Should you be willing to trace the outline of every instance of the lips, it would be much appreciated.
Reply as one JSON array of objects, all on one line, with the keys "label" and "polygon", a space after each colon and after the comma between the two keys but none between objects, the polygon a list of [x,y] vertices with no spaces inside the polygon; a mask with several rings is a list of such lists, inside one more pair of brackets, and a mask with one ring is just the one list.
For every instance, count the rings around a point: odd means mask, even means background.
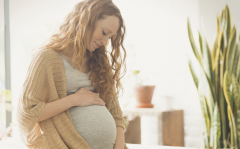
[{"label": "lips", "polygon": [[96,47],[99,48],[100,46],[95,42]]}]

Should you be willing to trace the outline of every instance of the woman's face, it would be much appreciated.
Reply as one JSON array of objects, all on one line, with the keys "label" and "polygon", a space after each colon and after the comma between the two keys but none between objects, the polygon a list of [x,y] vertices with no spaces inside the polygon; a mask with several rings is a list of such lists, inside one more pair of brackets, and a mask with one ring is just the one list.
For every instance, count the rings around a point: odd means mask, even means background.
[{"label": "woman's face", "polygon": [[[97,20],[95,25],[95,29],[93,33],[92,37],[87,45],[87,49],[91,52],[93,52],[93,51],[101,46],[106,45],[108,41],[111,37],[115,35],[119,27],[119,18],[113,15],[111,16],[107,16],[103,19]],[[91,33],[88,33],[86,38],[88,39],[90,35],[89,34]]]}]

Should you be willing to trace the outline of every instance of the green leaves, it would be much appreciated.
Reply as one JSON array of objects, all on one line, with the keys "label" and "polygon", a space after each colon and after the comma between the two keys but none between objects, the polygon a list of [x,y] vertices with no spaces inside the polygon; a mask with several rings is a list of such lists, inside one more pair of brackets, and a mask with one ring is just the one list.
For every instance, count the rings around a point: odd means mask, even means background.
[{"label": "green leaves", "polygon": [[231,146],[235,149],[237,149],[238,145],[237,144],[237,134],[235,120],[232,112],[230,106],[228,106],[228,115],[231,128]]},{"label": "green leaves", "polygon": [[212,123],[213,137],[214,149],[217,149],[218,143],[218,139],[220,138],[221,134],[221,128],[220,117],[219,110],[217,104],[215,104],[214,112],[213,114]]},{"label": "green leaves", "polygon": [[228,44],[229,40],[231,33],[231,17],[228,5],[227,4],[225,8],[225,12],[226,26],[226,36],[227,42]]},{"label": "green leaves", "polygon": [[134,71],[133,70],[133,75],[137,76],[138,75],[140,71],[138,70]]},{"label": "green leaves", "polygon": [[202,58],[203,68],[206,73],[208,80],[211,80],[211,84],[213,82],[212,77],[213,79],[212,72],[212,61],[209,47],[207,42],[205,38],[201,38],[201,36],[199,32],[199,36],[202,40]]},{"label": "green leaves", "polygon": [[[210,148],[210,147],[219,148],[237,148],[240,144],[240,89],[239,85],[240,81],[240,38],[236,41],[237,35],[236,26],[232,27],[230,11],[227,5],[223,11],[222,10],[221,16],[217,16],[217,35],[212,49],[210,49],[205,37],[198,33],[200,51],[198,50],[193,37],[190,22],[188,17],[187,23],[189,40],[194,54],[200,65],[204,73],[203,77],[207,79],[198,78],[196,74],[192,65],[191,61],[188,62],[189,68],[195,84],[196,88],[198,89],[200,102],[205,127],[204,136],[205,147]],[[206,96],[200,89],[204,88],[209,95]],[[206,87],[201,87],[203,83],[206,84]],[[201,82],[206,79],[205,83]],[[213,144],[209,143],[212,142]]]},{"label": "green leaves", "polygon": [[239,107],[238,108],[239,103],[238,105],[239,101],[239,86],[236,78],[232,73],[232,85],[233,97],[234,101],[235,105],[234,103],[235,107],[232,108],[238,109]]},{"label": "green leaves", "polygon": [[[207,80],[208,88],[210,89],[209,98],[207,98],[207,103],[209,107],[210,114],[212,114],[214,106],[215,93],[214,82],[212,78],[214,78],[213,74],[212,73],[212,63],[210,51],[209,47],[205,39],[206,38],[202,38],[200,32],[199,34],[200,46],[202,49],[202,54],[201,58],[200,55],[196,46],[195,42],[193,38],[191,27],[189,20],[188,18],[188,32],[190,43],[191,43],[193,52],[194,52],[197,59],[204,72],[205,76]],[[192,67],[189,63],[189,67],[193,77],[193,75],[194,75],[194,82],[196,79],[196,75],[192,73],[194,72],[193,71]],[[196,81],[195,84],[196,86]],[[197,85],[196,87],[198,87]]]},{"label": "green leaves", "polygon": [[193,68],[192,63],[190,60],[189,63],[188,61],[190,71],[194,81],[196,88],[198,88],[199,80]]},{"label": "green leaves", "polygon": [[225,97],[228,105],[231,111],[232,111],[233,107],[233,103],[232,90],[231,77],[228,71],[226,71],[224,75],[224,81],[223,88]]},{"label": "green leaves", "polygon": [[239,44],[236,44],[235,49],[235,51],[233,55],[234,55],[232,67],[232,73],[236,76],[237,76],[237,72],[239,60],[239,56],[240,52],[238,48],[239,48]]},{"label": "green leaves", "polygon": [[230,128],[231,144],[232,147],[237,148],[237,133],[236,122],[234,116],[234,110],[236,110],[238,109],[234,107],[234,99],[235,97],[238,104],[239,98],[239,87],[237,83],[237,81],[234,75],[232,73],[231,77],[228,71],[226,71],[224,75],[224,84],[223,89],[224,87],[224,92],[228,107],[227,109]]},{"label": "green leaves", "polygon": [[191,45],[193,52],[197,59],[200,63],[200,65],[202,65],[201,58],[199,54],[198,50],[195,43],[192,33],[191,24],[190,26],[189,17],[188,20],[188,24],[187,22],[188,31],[188,35]]},{"label": "green leaves", "polygon": [[[239,43],[236,50],[236,55],[235,53],[236,57],[235,55],[235,61],[237,61],[236,74],[237,80],[239,80],[240,76],[240,61],[239,57],[240,53],[240,42],[237,43]],[[240,35],[239,37],[239,42],[240,40]]]},{"label": "green leaves", "polygon": [[211,127],[210,122],[210,120],[207,108],[207,104],[206,99],[203,94],[200,93],[199,95],[200,103],[202,114],[204,121],[204,127],[205,133],[204,131],[204,136],[203,136],[205,141],[203,142],[205,142],[205,146],[206,148],[210,148],[210,125]]},{"label": "green leaves", "polygon": [[234,56],[236,48],[235,49],[236,43],[235,45],[236,41],[236,29],[234,25],[232,32],[230,40],[230,43],[228,47],[227,54],[227,61],[226,59],[227,64],[226,67],[227,65],[227,70],[232,73],[232,69],[233,65]]}]

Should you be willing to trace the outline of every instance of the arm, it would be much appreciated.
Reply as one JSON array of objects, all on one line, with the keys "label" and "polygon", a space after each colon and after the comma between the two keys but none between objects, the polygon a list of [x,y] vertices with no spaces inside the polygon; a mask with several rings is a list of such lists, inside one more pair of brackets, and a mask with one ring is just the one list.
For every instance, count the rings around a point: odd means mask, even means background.
[{"label": "arm", "polygon": [[[31,59],[27,72],[26,78],[22,87],[18,100],[18,102],[16,114],[17,125],[21,139],[25,145],[29,148],[37,144],[33,141],[39,136],[33,137],[33,135],[38,134],[36,133],[41,134],[40,129],[35,128],[39,128],[39,124],[35,124],[38,122],[39,117],[43,114],[46,101],[48,97],[47,98],[48,84],[47,73],[49,66],[48,64],[51,56],[49,53],[42,50],[38,50],[31,55]],[[36,145],[39,146],[39,144]]]},{"label": "arm", "polygon": [[52,102],[46,103],[44,107],[44,111],[42,115],[41,116],[40,118],[39,116],[38,122],[45,120],[54,116],[74,106],[73,100],[71,99],[74,99],[74,94],[72,94],[70,95],[65,97],[58,100]]},{"label": "arm", "polygon": [[124,139],[124,129],[121,127],[117,127],[117,134],[115,144],[114,149],[124,149],[124,144],[125,146]]},{"label": "arm", "polygon": [[128,148],[125,143],[124,138],[124,133],[125,127],[124,118],[122,116],[122,112],[121,108],[119,104],[118,98],[115,96],[112,101],[112,102],[110,106],[110,110],[109,110],[113,117],[115,121],[117,129],[117,133],[114,149],[128,149]]}]

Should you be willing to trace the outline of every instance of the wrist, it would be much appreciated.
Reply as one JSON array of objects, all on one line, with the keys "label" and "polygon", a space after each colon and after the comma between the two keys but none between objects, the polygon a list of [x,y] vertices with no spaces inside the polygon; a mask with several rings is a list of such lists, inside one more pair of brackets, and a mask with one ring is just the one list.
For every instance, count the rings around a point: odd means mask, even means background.
[{"label": "wrist", "polygon": [[74,94],[69,95],[70,97],[71,107],[76,106],[76,95]]}]

